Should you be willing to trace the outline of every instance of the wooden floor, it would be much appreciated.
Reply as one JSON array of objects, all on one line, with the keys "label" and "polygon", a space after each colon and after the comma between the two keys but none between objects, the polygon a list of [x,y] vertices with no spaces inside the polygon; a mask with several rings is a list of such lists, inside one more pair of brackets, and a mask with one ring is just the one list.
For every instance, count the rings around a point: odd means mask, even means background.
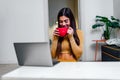
[{"label": "wooden floor", "polygon": [[1,76],[15,69],[19,67],[17,64],[0,64],[0,80],[1,80]]}]

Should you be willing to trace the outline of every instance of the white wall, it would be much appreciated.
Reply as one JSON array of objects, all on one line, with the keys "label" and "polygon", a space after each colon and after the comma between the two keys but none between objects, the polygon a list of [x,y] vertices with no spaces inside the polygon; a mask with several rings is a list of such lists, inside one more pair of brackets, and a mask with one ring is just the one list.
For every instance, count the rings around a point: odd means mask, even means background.
[{"label": "white wall", "polygon": [[[84,47],[83,60],[86,61],[92,61],[94,60],[95,46],[95,42],[91,41],[93,40],[100,39],[102,32],[99,31],[101,30],[95,31],[93,31],[91,26],[94,24],[96,14],[97,15],[108,16],[108,17],[112,15],[113,15],[113,0],[80,0],[80,7],[81,15],[80,13],[81,19],[81,28],[84,32],[85,37],[84,35],[85,40],[84,43],[85,41],[84,45],[85,43]],[[99,61],[101,54],[100,56],[100,52],[99,52],[97,60],[98,59]]]},{"label": "white wall", "polygon": [[48,24],[48,19],[47,0],[0,0],[0,64],[5,63],[3,64],[10,63],[16,63],[17,61],[15,54],[14,48],[13,45],[14,42],[42,42],[47,40],[47,36],[46,35],[48,31],[46,31]]},{"label": "white wall", "polygon": [[[120,0],[113,0],[114,12],[114,16],[119,19],[120,19],[120,8],[119,10],[120,4]],[[120,38],[120,29],[118,29],[116,30],[117,34],[116,37],[119,38]]]},{"label": "white wall", "polygon": [[120,4],[120,0],[113,0],[114,5],[113,3],[114,9],[114,16],[120,19],[120,9],[119,11]]}]

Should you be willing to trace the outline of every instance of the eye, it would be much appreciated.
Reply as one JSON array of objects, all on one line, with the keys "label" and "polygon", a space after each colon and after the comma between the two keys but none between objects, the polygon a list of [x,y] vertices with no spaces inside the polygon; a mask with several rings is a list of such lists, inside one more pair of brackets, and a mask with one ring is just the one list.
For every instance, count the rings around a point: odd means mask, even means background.
[{"label": "eye", "polygon": [[63,21],[66,23],[68,23],[68,19],[67,19]]},{"label": "eye", "polygon": [[61,20],[59,20],[59,23],[63,23],[63,21]]}]

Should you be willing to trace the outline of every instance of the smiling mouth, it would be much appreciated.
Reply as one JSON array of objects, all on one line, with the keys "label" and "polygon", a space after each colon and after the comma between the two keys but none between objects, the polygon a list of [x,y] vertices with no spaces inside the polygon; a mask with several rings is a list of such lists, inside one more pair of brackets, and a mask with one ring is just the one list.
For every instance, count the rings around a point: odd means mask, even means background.
[{"label": "smiling mouth", "polygon": [[63,27],[68,28],[70,26],[66,25],[64,26],[60,26]]}]

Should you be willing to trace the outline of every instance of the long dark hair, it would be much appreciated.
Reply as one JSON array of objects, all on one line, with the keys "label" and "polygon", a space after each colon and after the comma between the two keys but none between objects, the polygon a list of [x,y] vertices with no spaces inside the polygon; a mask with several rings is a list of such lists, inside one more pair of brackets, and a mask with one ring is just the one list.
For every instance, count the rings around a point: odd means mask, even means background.
[{"label": "long dark hair", "polygon": [[[60,27],[60,24],[59,19],[61,16],[65,16],[69,18],[70,20],[70,27],[72,27],[74,31],[74,34],[73,34],[75,41],[77,44],[78,46],[80,43],[80,41],[76,32],[76,24],[75,19],[72,12],[70,8],[62,8],[59,12],[57,17],[58,23],[58,27]],[[56,56],[58,56],[60,54],[61,50],[61,42],[63,41],[63,37],[59,37],[59,40],[58,41],[56,53],[57,53]]]}]

